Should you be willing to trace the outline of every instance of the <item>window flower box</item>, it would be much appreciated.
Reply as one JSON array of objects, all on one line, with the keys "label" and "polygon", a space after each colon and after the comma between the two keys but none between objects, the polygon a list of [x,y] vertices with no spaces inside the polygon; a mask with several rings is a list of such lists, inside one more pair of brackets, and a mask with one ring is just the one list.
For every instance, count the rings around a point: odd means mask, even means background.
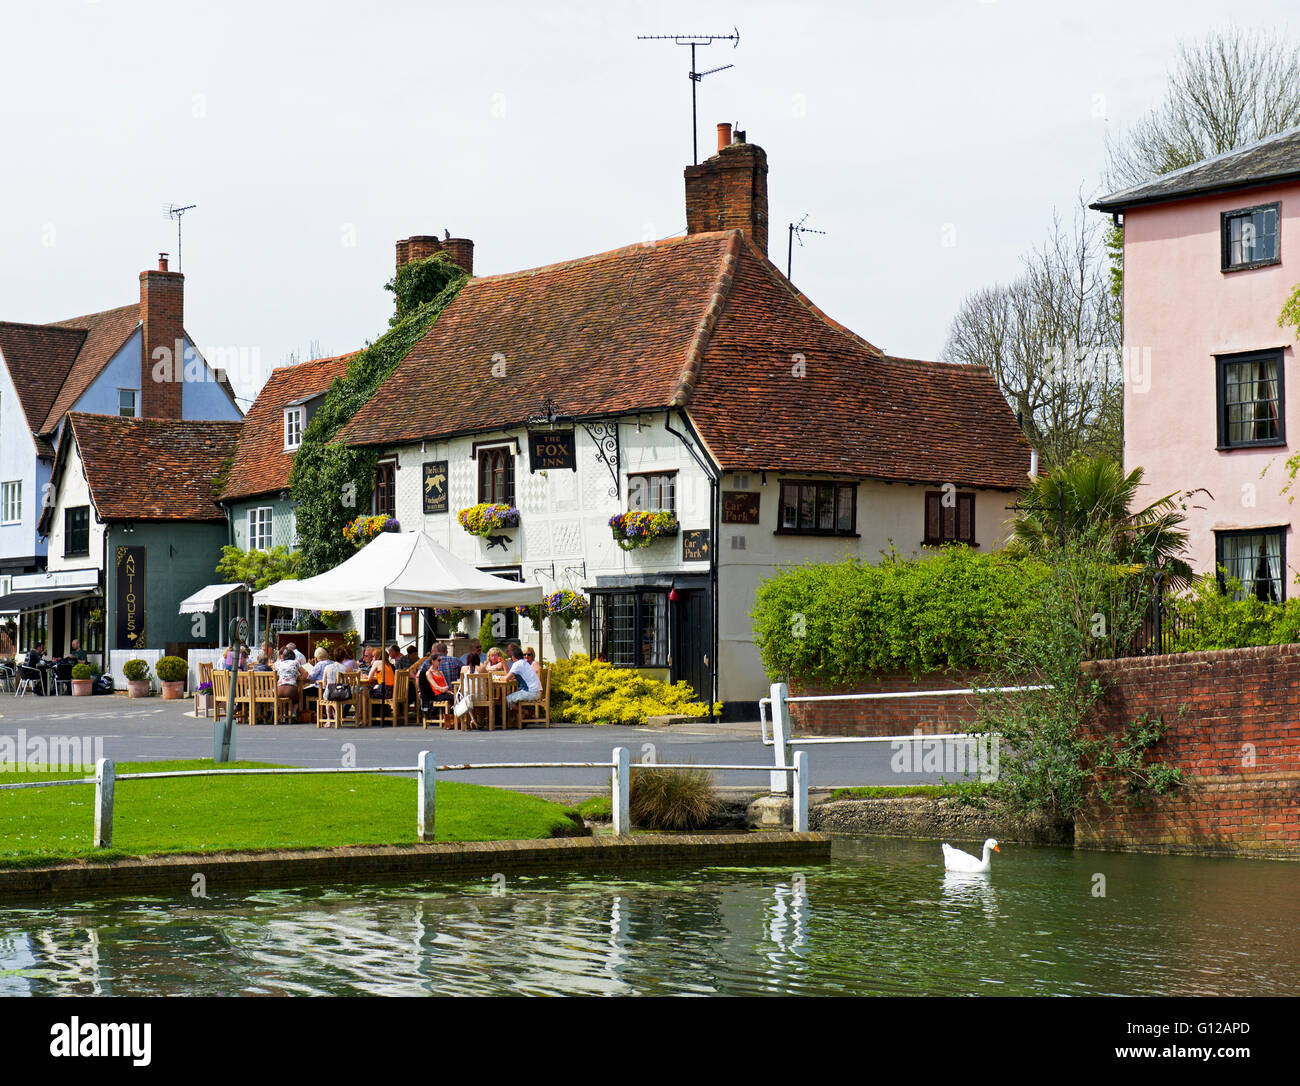
[{"label": "window flower box", "polygon": [[660,537],[677,536],[680,526],[674,513],[666,511],[653,512],[645,511],[631,511],[612,516],[609,521],[615,542],[625,551],[648,546]]},{"label": "window flower box", "polygon": [[505,529],[518,527],[520,520],[520,512],[518,508],[509,505],[484,502],[461,510],[457,514],[460,524],[468,533],[484,538],[493,532]]},{"label": "window flower box", "polygon": [[382,514],[359,516],[343,527],[344,538],[358,546],[363,546],[371,541],[382,532],[400,532],[400,525],[396,518]]}]

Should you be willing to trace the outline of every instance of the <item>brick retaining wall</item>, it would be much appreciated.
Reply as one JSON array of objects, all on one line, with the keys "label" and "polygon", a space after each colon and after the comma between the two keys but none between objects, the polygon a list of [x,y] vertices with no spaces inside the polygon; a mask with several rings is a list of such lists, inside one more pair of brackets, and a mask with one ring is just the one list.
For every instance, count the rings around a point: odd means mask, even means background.
[{"label": "brick retaining wall", "polygon": [[1193,852],[1242,853],[1300,858],[1300,645],[1284,645],[1095,662],[1087,666],[1107,687],[1095,726],[1113,735],[1144,713],[1163,717],[1169,731],[1152,753],[1182,768],[1189,782],[1170,796],[1150,798],[1138,809],[1124,801],[1108,806],[1095,797],[1076,820],[1076,843],[1086,847]]},{"label": "brick retaining wall", "polygon": [[[920,728],[924,735],[961,730],[977,718],[977,706],[974,697],[969,695],[819,703],[790,705],[793,723],[801,733],[815,735],[862,736],[907,735]],[[988,685],[985,676],[972,670],[927,674],[916,678],[909,672],[872,674],[859,683],[839,686],[791,683],[790,696],[923,690],[968,689],[973,685]]]}]

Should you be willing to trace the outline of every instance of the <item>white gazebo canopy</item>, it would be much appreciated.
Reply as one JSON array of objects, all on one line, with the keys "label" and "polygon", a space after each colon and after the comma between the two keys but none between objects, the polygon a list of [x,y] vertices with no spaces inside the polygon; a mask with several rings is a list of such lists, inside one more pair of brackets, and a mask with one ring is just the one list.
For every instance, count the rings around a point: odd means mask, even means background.
[{"label": "white gazebo canopy", "polygon": [[483,572],[457,558],[423,532],[381,533],[351,558],[323,574],[301,580],[282,580],[254,594],[253,604],[302,609],[347,611],[374,608],[409,607],[434,607],[465,610],[491,610],[509,606],[535,606],[542,602],[543,592],[539,585],[507,580]]},{"label": "white gazebo canopy", "polygon": [[244,589],[244,585],[239,583],[225,583],[221,584],[208,585],[180,602],[178,610],[178,614],[212,613],[217,607],[220,600],[233,592]]}]

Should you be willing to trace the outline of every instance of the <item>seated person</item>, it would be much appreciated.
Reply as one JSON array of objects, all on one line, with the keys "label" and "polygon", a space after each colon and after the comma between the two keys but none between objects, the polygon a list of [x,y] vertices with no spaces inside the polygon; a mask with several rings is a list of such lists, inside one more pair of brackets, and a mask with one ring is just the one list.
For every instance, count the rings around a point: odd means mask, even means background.
[{"label": "seated person", "polygon": [[[291,651],[294,657],[299,664],[305,667],[307,662],[306,658],[293,641],[286,644],[286,648]],[[269,658],[275,655],[272,651],[267,653]]]},{"label": "seated person", "polygon": [[323,644],[317,647],[314,654],[314,662],[308,673],[308,682],[319,684],[322,680],[326,668],[332,661],[329,649]]},{"label": "seated person", "polygon": [[77,638],[72,640],[68,658],[81,663],[87,663],[87,655]]},{"label": "seated person", "polygon": [[39,668],[43,667],[45,663],[44,656],[44,647],[43,643],[38,643],[24,655],[24,666],[32,668]]},{"label": "seated person", "polygon": [[536,660],[536,655],[533,647],[527,647],[523,653],[524,660],[537,672],[540,680],[541,674],[541,666]]},{"label": "seated person", "polygon": [[265,650],[258,650],[253,659],[252,665],[249,670],[256,672],[268,672],[273,670],[272,666],[268,663],[268,659]]},{"label": "seated person", "polygon": [[441,666],[441,656],[439,652],[439,646],[435,645],[430,650],[425,659],[411,666],[409,670],[413,680],[413,686],[418,692],[422,712],[430,712],[436,703],[450,704],[452,700],[452,692]]},{"label": "seated person", "polygon": [[366,677],[367,684],[369,682],[368,693],[372,698],[383,699],[391,697],[395,683],[395,672],[391,663],[380,654],[372,662]]},{"label": "seated person", "polygon": [[395,666],[409,669],[421,659],[417,651],[417,646],[413,644],[408,645],[404,654],[395,662]]},{"label": "seated person", "polygon": [[506,695],[507,715],[509,710],[522,702],[535,702],[540,700],[542,691],[541,681],[533,667],[524,659],[523,652],[517,644],[510,644],[509,651],[512,662],[508,672],[518,681],[519,688]]},{"label": "seated person", "polygon": [[494,645],[487,653],[486,661],[477,669],[478,673],[503,674],[507,672],[508,668],[502,650]]},{"label": "seated person", "polygon": [[306,669],[297,660],[291,647],[286,646],[274,668],[277,678],[276,697],[287,699],[291,704],[290,723],[298,723],[299,689],[298,682],[306,673]]},{"label": "seated person", "polygon": [[479,640],[475,639],[470,642],[469,649],[462,659],[462,663],[464,667],[471,669],[471,673],[480,667],[482,662],[481,651],[480,653],[481,646]]},{"label": "seated person", "polygon": [[448,648],[445,642],[438,642],[433,647],[439,656],[439,666],[449,685],[456,683],[465,667],[459,657],[449,655]]},{"label": "seated person", "polygon": [[349,672],[356,672],[358,669],[358,663],[351,647],[345,644],[339,650],[339,655],[336,655],[336,661],[342,665],[343,669]]}]

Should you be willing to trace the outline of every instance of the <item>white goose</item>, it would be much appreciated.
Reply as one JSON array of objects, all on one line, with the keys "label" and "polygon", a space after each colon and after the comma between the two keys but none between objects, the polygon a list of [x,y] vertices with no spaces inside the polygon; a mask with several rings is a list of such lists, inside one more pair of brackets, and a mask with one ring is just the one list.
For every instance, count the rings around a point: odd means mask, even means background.
[{"label": "white goose", "polygon": [[952,847],[946,843],[942,843],[945,869],[949,871],[972,873],[985,873],[990,871],[990,851],[1000,851],[996,839],[989,838],[984,842],[982,859]]}]

